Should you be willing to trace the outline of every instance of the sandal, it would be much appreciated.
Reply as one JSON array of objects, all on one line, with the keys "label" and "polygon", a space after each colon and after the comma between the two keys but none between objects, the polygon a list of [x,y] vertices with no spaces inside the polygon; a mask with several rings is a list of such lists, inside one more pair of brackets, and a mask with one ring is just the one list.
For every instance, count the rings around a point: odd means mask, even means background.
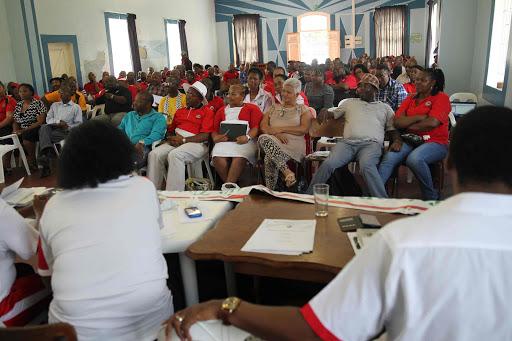
[{"label": "sandal", "polygon": [[292,174],[288,174],[285,178],[286,183],[286,187],[289,187],[293,186],[296,182],[296,178],[294,173],[290,173]]}]

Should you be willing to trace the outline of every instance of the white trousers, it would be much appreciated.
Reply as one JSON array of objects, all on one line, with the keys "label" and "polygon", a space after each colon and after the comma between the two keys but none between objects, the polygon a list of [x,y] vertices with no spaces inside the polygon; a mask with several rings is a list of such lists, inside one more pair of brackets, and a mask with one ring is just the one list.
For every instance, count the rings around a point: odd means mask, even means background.
[{"label": "white trousers", "polygon": [[[157,190],[161,189],[163,177],[166,171],[166,165],[168,166],[166,184],[166,190],[171,191],[185,190],[185,169],[186,165],[202,159],[208,151],[207,145],[200,143],[195,143],[189,142],[178,147],[174,147],[166,143],[156,148],[149,153],[148,158],[147,174],[149,179],[153,182]],[[194,165],[193,169],[195,173],[200,168]],[[198,174],[189,174],[189,176],[198,176]]]}]

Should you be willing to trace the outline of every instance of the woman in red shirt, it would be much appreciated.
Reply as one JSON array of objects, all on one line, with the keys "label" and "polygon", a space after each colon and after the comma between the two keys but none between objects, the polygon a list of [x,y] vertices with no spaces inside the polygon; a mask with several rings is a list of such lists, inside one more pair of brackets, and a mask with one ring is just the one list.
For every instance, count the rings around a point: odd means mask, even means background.
[{"label": "woman in red shirt", "polygon": [[423,200],[438,200],[438,195],[434,188],[429,166],[433,162],[443,160],[447,155],[449,131],[448,129],[451,106],[449,98],[443,91],[445,82],[443,72],[439,69],[428,68],[419,73],[415,83],[417,94],[406,98],[395,115],[394,122],[395,129],[405,129],[407,133],[411,133],[423,138],[424,143],[416,147],[410,143],[403,141],[400,150],[396,152],[388,151],[379,166],[379,173],[383,182],[386,182],[396,166],[401,164],[403,160],[416,177],[419,183]]},{"label": "woman in red shirt", "polygon": [[[246,95],[244,86],[237,84],[230,87],[228,94],[228,106],[223,107],[216,113],[212,134],[212,138],[215,143],[212,153],[213,163],[224,184],[224,188],[234,188],[248,160],[254,166],[256,163],[256,158],[258,149],[255,141],[258,135],[260,122],[262,118],[262,113],[258,106],[250,103],[244,103],[244,99]],[[219,134],[222,121],[237,121],[241,123],[247,121],[247,134],[237,137],[235,141],[229,142],[227,134]]]},{"label": "woman in red shirt", "polygon": [[[4,136],[12,134],[12,128],[13,116],[14,112],[17,102],[13,97],[7,95],[6,89],[2,82],[0,82],[0,136]],[[11,151],[3,156],[3,161],[4,171],[6,175],[12,175],[12,169],[8,166],[10,165]],[[0,140],[0,145],[5,144],[12,144],[12,139],[6,139],[4,140]]]}]

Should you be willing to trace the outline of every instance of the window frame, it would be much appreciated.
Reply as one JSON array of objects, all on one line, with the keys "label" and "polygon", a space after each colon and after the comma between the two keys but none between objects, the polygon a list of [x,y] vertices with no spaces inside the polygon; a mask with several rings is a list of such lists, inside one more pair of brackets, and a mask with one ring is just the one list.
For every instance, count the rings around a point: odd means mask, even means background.
[{"label": "window frame", "polygon": [[327,21],[327,25],[325,31],[329,31],[331,27],[331,15],[327,13],[321,12],[308,12],[297,17],[297,31],[298,33],[303,32],[309,32],[324,31],[322,30],[302,30],[301,26],[301,22],[302,18],[309,16],[322,16],[326,17]]},{"label": "window frame", "polygon": [[489,30],[488,46],[487,51],[487,55],[485,67],[485,72],[484,76],[482,94],[482,98],[496,106],[503,106],[505,102],[509,72],[510,66],[511,68],[510,60],[512,53],[512,24],[511,27],[511,33],[509,39],[507,50],[507,54],[503,87],[501,90],[492,87],[487,85],[487,81],[490,58],[493,27],[495,16],[495,1],[497,0],[492,0],[490,17]]},{"label": "window frame", "polygon": [[[109,56],[110,70],[110,74],[116,76],[117,79],[117,76],[114,72],[114,68],[113,57],[111,40],[110,31],[109,19],[120,19],[127,20],[127,14],[111,12],[104,12],[107,40]],[[131,70],[133,70],[133,63],[132,61],[132,66]]]},{"label": "window frame", "polygon": [[[167,24],[174,24],[178,25],[179,19],[164,18],[164,25],[166,41],[167,61],[168,68],[171,70],[176,65],[171,66],[170,64],[169,45],[168,33],[167,28]],[[180,54],[181,52],[181,41],[180,43]],[[178,29],[179,31],[179,26]]]}]

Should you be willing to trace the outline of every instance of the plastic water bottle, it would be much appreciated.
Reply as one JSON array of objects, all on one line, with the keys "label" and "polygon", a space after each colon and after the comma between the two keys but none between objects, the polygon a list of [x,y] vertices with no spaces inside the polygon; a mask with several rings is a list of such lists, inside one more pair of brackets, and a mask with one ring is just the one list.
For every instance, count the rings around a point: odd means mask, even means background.
[{"label": "plastic water bottle", "polygon": [[302,176],[297,186],[298,192],[299,193],[303,193],[305,192],[307,188],[306,186],[306,182],[303,176]]}]

